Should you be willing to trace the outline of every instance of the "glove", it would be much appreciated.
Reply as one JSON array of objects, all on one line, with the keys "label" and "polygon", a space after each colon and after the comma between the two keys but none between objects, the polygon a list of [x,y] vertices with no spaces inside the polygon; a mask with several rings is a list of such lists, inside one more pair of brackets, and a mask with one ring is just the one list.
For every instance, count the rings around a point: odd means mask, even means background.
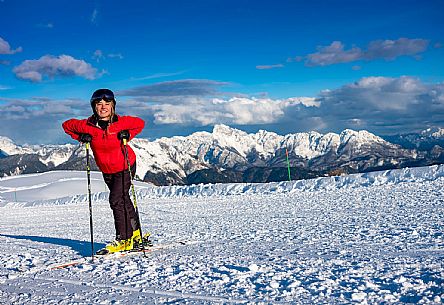
[{"label": "glove", "polygon": [[79,133],[79,141],[83,143],[87,143],[91,142],[92,138],[93,137],[89,134],[85,133],[81,133],[80,135]]},{"label": "glove", "polygon": [[124,139],[129,140],[130,136],[130,134],[128,130],[124,130],[120,131],[117,135],[117,136],[119,140],[123,140]]}]

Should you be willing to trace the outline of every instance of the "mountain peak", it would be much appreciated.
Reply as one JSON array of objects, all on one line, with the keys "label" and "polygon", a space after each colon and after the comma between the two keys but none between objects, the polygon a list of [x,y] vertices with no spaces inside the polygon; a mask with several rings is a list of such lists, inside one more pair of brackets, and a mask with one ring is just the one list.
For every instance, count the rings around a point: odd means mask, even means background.
[{"label": "mountain peak", "polygon": [[379,137],[365,130],[356,131],[351,129],[345,129],[345,130],[341,132],[339,136],[340,138],[340,142],[343,143],[349,142],[351,141],[360,143],[373,142],[382,143],[386,142],[386,141]]},{"label": "mountain peak", "polygon": [[245,132],[235,128],[222,124],[215,124],[213,128],[213,134],[222,135],[231,135],[236,133],[237,134],[241,133],[242,134],[246,134]]},{"label": "mountain peak", "polygon": [[421,133],[422,136],[436,138],[444,138],[444,129],[442,128],[434,127],[436,128],[429,128],[425,130],[424,129]]},{"label": "mountain peak", "polygon": [[22,153],[23,149],[14,143],[10,138],[2,136],[0,136],[0,150],[9,155],[12,155]]}]

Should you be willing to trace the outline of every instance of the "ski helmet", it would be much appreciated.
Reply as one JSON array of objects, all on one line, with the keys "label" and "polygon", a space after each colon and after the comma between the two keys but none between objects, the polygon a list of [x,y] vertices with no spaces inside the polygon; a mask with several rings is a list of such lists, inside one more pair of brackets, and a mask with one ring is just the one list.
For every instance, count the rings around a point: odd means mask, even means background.
[{"label": "ski helmet", "polygon": [[113,102],[113,106],[115,107],[116,103],[115,96],[114,98],[114,93],[109,89],[97,89],[93,94],[90,100],[91,106],[94,113],[95,113],[95,103],[103,99],[104,100],[109,102]]}]

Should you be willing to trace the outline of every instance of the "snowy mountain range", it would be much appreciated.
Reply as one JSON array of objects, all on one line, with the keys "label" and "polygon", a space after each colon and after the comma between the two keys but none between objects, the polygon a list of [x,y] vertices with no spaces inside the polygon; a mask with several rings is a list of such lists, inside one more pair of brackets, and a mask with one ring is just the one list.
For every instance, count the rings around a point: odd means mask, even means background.
[{"label": "snowy mountain range", "polygon": [[[286,153],[289,158],[291,178],[296,179],[397,168],[444,163],[444,129],[427,130],[419,134],[402,135],[384,139],[366,131],[345,130],[339,134],[333,133],[322,134],[315,132],[280,135],[273,132],[262,130],[252,134],[224,125],[216,125],[212,132],[197,132],[185,137],[179,136],[158,139],[154,141],[136,138],[130,142],[138,157],[137,174],[138,179],[161,185],[237,182],[264,182],[288,180],[288,175]],[[10,138],[0,137],[0,175],[5,176],[54,170],[83,170],[85,166],[85,147],[73,144],[55,145],[17,145]],[[94,163],[93,169],[97,169]]]}]

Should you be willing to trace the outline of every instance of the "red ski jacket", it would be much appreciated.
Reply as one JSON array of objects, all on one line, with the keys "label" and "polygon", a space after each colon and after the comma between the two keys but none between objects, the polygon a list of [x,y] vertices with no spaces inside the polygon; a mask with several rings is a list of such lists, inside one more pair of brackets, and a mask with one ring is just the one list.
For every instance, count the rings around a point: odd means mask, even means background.
[{"label": "red ski jacket", "polygon": [[[92,136],[91,146],[97,166],[104,173],[111,174],[126,170],[128,166],[125,160],[123,145],[116,135],[123,130],[128,130],[130,134],[130,140],[140,133],[144,127],[145,123],[142,119],[136,117],[126,116],[120,116],[116,115],[117,120],[112,123],[104,130],[98,126],[96,118],[92,116],[87,119],[80,120],[76,119],[71,119],[66,121],[62,124],[63,130],[74,139],[79,141],[79,134],[86,133]],[[127,144],[129,163],[133,165],[137,158],[132,148]]]}]

